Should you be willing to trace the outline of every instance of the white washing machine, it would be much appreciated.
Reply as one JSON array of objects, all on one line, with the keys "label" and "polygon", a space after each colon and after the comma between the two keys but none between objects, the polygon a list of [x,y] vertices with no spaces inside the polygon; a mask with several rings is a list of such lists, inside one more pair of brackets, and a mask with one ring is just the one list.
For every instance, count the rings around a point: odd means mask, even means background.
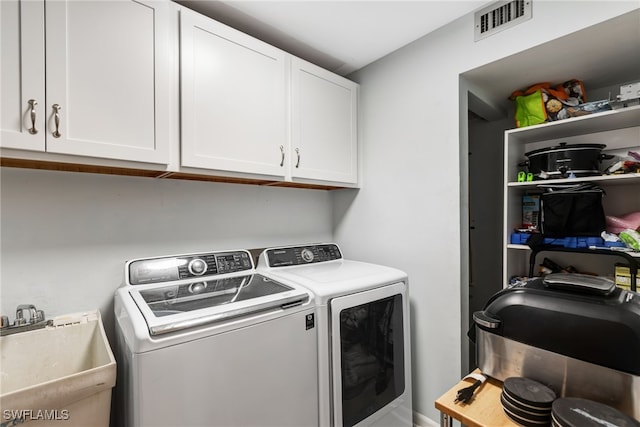
[{"label": "white washing machine", "polygon": [[318,426],[317,341],[316,310],[312,293],[296,284],[285,284],[257,273],[250,255],[246,250],[210,253],[180,255],[128,261],[125,266],[125,284],[116,291],[114,303],[116,321],[118,376],[116,388],[116,417],[118,426]]},{"label": "white washing machine", "polygon": [[344,259],[338,246],[334,244],[319,244],[305,246],[270,248],[263,251],[258,261],[258,272],[291,286],[300,285],[313,292],[318,310],[318,377],[321,426],[412,426],[412,410],[408,278],[404,272],[384,266]]}]

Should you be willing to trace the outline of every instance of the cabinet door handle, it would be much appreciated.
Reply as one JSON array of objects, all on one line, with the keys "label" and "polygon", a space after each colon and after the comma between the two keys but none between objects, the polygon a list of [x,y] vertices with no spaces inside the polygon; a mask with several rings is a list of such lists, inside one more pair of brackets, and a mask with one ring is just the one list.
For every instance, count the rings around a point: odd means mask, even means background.
[{"label": "cabinet door handle", "polygon": [[35,126],[36,126],[36,112],[35,108],[38,104],[36,100],[32,99],[31,98],[28,102],[30,106],[30,113],[31,125],[32,125],[30,129],[28,129],[29,133],[33,135],[38,133],[38,131]]},{"label": "cabinet door handle", "polygon": [[280,145],[281,156],[281,160],[280,167],[283,167],[285,158],[285,153],[283,145]]},{"label": "cabinet door handle", "polygon": [[56,138],[58,138],[62,135],[59,131],[60,121],[60,117],[59,113],[62,107],[58,104],[53,104],[52,107],[54,111],[54,116],[55,130],[52,135]]},{"label": "cabinet door handle", "polygon": [[299,168],[300,160],[300,156],[301,158],[299,148],[296,148],[295,151],[297,155],[297,162],[295,166],[297,168]]}]

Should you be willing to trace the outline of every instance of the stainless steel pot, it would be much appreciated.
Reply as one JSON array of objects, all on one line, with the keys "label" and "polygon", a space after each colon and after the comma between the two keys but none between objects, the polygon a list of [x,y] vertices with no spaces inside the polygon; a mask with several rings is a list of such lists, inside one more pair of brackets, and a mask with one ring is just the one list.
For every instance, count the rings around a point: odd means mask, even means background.
[{"label": "stainless steel pot", "polygon": [[525,153],[525,155],[529,159],[518,166],[526,166],[530,172],[539,178],[565,178],[572,174],[577,177],[599,175],[601,174],[601,161],[611,159],[615,156],[603,154],[602,150],[607,146],[603,144],[572,144],[560,143],[559,145],[535,150]]}]

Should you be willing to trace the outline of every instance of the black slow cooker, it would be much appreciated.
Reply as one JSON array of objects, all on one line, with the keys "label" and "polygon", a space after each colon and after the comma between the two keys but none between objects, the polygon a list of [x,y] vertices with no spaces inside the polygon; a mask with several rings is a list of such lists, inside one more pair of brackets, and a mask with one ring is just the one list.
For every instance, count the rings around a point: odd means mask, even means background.
[{"label": "black slow cooker", "polygon": [[535,150],[525,153],[528,159],[519,166],[527,166],[529,172],[538,178],[565,178],[571,175],[577,177],[601,175],[601,164],[602,160],[608,160],[613,158],[614,156],[603,154],[602,150],[607,146],[603,144],[574,144],[560,143],[559,145]]}]

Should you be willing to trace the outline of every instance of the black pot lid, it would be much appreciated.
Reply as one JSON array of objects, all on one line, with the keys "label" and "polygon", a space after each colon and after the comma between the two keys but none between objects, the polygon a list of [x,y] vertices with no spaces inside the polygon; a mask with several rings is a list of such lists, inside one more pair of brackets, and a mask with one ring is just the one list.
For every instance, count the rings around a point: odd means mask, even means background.
[{"label": "black pot lid", "polygon": [[534,414],[528,411],[525,411],[515,405],[511,404],[504,394],[501,394],[501,403],[504,410],[507,414],[514,418],[525,420],[530,423],[547,424],[551,423],[551,408],[545,413]]},{"label": "black pot lid", "polygon": [[505,414],[513,421],[518,424],[522,426],[529,427],[548,427],[552,420],[550,416],[543,418],[541,417],[536,420],[533,419],[529,416],[521,416],[516,413],[513,409],[503,404],[503,409]]},{"label": "black pot lid", "polygon": [[640,427],[640,422],[616,409],[601,403],[586,399],[570,397],[556,399],[552,406],[552,415],[553,419],[559,426],[568,427],[600,427],[605,426],[628,427]]},{"label": "black pot lid", "polygon": [[571,150],[592,149],[602,150],[602,149],[606,148],[606,144],[572,144],[560,143],[559,145],[555,146],[538,149],[525,153],[525,156],[529,157],[533,155],[545,154],[550,152]]},{"label": "black pot lid", "polygon": [[509,405],[527,413],[532,415],[545,416],[549,416],[553,407],[551,403],[543,407],[542,405],[536,406],[528,405],[524,403],[513,398],[503,391],[501,394],[501,400],[504,405]]},{"label": "black pot lid", "polygon": [[557,397],[555,392],[548,387],[538,382],[528,378],[520,377],[511,377],[506,379],[503,384],[503,391],[510,398],[525,405],[539,409],[544,409],[550,407],[552,403]]}]

